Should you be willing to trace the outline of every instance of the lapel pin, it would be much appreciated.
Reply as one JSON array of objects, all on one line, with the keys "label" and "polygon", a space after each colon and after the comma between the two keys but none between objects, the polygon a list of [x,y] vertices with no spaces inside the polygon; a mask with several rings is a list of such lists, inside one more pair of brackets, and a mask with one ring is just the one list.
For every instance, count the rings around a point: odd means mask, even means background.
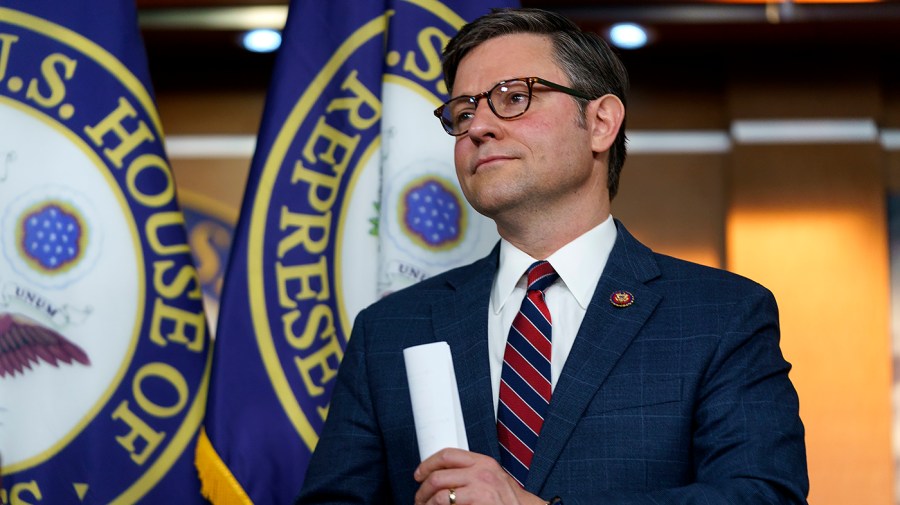
[{"label": "lapel pin", "polygon": [[621,308],[627,307],[633,304],[634,300],[634,296],[630,292],[622,290],[620,290],[612,293],[610,297],[610,301],[612,305],[616,307]]}]

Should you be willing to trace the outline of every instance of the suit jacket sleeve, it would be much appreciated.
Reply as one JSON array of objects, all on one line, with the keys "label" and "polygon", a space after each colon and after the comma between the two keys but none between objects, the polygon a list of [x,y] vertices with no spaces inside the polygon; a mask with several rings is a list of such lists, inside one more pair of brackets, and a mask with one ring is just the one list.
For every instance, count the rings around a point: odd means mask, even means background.
[{"label": "suit jacket sleeve", "polygon": [[376,424],[372,397],[366,377],[367,373],[366,357],[365,310],[357,317],[337,379],[329,409],[329,422],[326,422],[308,468],[302,490],[295,504],[355,504],[374,503],[375,497],[388,497],[385,455],[382,439]]}]

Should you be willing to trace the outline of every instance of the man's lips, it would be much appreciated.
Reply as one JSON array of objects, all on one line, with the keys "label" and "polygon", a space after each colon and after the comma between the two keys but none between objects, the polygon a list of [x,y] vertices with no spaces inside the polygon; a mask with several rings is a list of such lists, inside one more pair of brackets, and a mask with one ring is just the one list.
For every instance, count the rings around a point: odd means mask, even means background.
[{"label": "man's lips", "polygon": [[496,162],[509,160],[514,159],[512,156],[504,155],[490,155],[479,158],[476,162],[473,171],[477,171],[486,165],[488,165]]}]

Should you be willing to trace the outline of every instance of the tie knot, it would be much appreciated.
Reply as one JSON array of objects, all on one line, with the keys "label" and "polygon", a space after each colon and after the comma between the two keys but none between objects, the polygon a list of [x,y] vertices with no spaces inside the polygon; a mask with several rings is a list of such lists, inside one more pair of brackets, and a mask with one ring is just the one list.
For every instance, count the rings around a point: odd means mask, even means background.
[{"label": "tie knot", "polygon": [[527,275],[528,291],[543,291],[551,285],[559,276],[548,261],[542,260],[534,263],[528,268]]}]

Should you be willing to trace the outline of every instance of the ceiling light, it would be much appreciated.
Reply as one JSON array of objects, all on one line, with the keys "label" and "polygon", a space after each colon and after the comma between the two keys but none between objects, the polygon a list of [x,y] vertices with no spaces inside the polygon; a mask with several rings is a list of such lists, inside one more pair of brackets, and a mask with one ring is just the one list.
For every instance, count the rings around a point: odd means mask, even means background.
[{"label": "ceiling light", "polygon": [[281,35],[279,31],[270,29],[255,29],[245,33],[242,40],[244,48],[249,51],[261,53],[273,52],[279,48],[281,44]]},{"label": "ceiling light", "polygon": [[648,40],[648,36],[646,30],[642,27],[633,23],[618,23],[613,25],[609,32],[610,39],[613,45],[623,49],[637,49],[644,46]]}]

